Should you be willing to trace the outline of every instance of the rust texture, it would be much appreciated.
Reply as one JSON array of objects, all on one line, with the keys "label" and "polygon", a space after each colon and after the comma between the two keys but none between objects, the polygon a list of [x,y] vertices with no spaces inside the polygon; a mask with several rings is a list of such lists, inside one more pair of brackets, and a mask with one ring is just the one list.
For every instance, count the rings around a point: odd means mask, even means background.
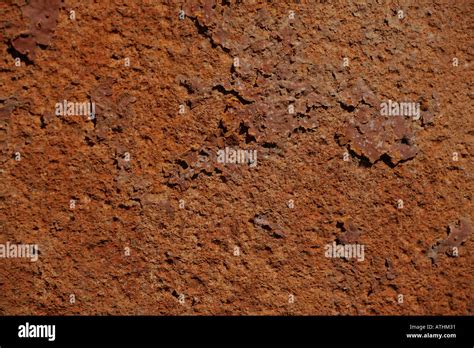
[{"label": "rust texture", "polygon": [[[474,1],[264,1],[256,0],[124,1],[14,0],[0,4],[0,245],[35,244],[39,249],[38,259],[0,256],[0,315],[73,315],[77,314],[110,315],[472,315],[474,309],[473,236],[473,44]],[[387,102],[416,104],[420,114],[398,105],[385,114],[383,106]]]}]

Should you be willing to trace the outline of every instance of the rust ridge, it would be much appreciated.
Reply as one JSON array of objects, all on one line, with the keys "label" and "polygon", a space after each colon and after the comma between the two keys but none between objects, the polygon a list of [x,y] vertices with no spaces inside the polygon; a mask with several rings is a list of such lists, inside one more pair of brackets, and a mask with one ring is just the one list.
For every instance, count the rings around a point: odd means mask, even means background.
[{"label": "rust ridge", "polygon": [[448,229],[449,233],[447,237],[433,245],[428,252],[429,257],[436,261],[439,253],[445,253],[450,256],[458,256],[460,246],[464,244],[468,239],[472,232],[472,225],[469,219],[465,218],[461,218],[457,224],[453,223],[448,225]]},{"label": "rust ridge", "polygon": [[365,1],[157,0],[115,1],[11,0],[0,2],[0,209],[0,315],[472,315],[474,311],[473,194],[474,153],[473,78],[474,1]]},{"label": "rust ridge", "polygon": [[353,115],[344,129],[340,141],[340,145],[346,145],[355,155],[366,158],[370,165],[381,159],[386,158],[390,165],[394,166],[400,163],[414,158],[418,152],[416,145],[416,141],[415,132],[412,125],[412,121],[401,117],[381,117],[379,108],[381,101],[377,99],[373,91],[366,85],[362,79],[358,79],[353,88],[349,91],[344,91],[341,95],[341,107],[350,109]]},{"label": "rust ridge", "polygon": [[22,6],[21,9],[23,16],[29,20],[29,29],[20,33],[12,40],[11,44],[15,51],[33,63],[35,56],[35,50],[39,47],[46,47],[50,44],[51,38],[55,30],[58,18],[61,0],[33,0]]}]

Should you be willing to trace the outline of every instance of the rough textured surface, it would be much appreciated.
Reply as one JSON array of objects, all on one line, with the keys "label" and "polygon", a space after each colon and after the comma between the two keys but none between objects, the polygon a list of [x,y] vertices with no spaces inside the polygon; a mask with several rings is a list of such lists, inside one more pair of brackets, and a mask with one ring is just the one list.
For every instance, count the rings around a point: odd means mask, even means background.
[{"label": "rough textured surface", "polygon": [[[472,71],[474,7],[473,1],[371,1],[367,4],[314,1],[148,1],[30,1],[0,2],[0,243],[37,243],[41,252],[37,262],[16,258],[0,258],[0,314],[387,314],[472,314],[474,286],[472,240],[473,202],[473,76]],[[380,100],[419,101],[423,117],[380,117]],[[335,241],[365,245],[365,261],[325,257],[324,246]],[[258,165],[218,163],[215,153],[224,147],[258,150]],[[55,116],[55,104],[64,100],[96,102],[96,117]]]}]

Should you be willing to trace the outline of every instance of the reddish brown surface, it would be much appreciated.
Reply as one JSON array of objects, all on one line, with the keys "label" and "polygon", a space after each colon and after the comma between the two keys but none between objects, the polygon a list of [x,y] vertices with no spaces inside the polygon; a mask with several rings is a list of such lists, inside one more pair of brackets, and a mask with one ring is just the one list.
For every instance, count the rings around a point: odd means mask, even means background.
[{"label": "reddish brown surface", "polygon": [[[470,1],[398,2],[379,1],[366,5],[305,2],[221,1],[186,1],[184,21],[178,18],[181,7],[176,1],[103,1],[42,1],[34,6],[18,0],[0,4],[1,93],[0,98],[0,243],[38,243],[41,254],[37,263],[22,259],[0,259],[0,314],[409,314],[472,314],[474,288],[472,240],[473,138],[472,46],[474,3]],[[419,101],[423,108],[421,120],[384,118],[378,113],[380,100]],[[227,146],[258,150],[258,166],[217,164],[216,151]],[[334,241],[365,244],[365,261],[325,258],[324,246]],[[55,104],[64,100],[96,102],[96,121],[79,116],[55,116]],[[14,57],[22,57],[21,67],[15,67]],[[71,199],[77,200],[75,210],[68,207]],[[69,19],[69,10],[76,11],[76,20]],[[232,67],[234,58],[239,57],[240,67]],[[403,209],[396,209],[399,198],[405,203]],[[349,57],[349,67],[343,67],[343,57]],[[404,10],[404,19],[397,18],[398,9]],[[180,103],[185,105],[185,114],[178,113]],[[241,256],[234,256],[234,247],[240,247]],[[458,258],[451,253],[454,246],[459,248]],[[295,114],[288,114],[289,105],[294,104]],[[295,19],[289,19],[288,11],[295,10]],[[125,58],[129,56],[131,67],[124,66]],[[296,297],[294,303],[288,303],[290,293]],[[184,305],[177,300],[184,293]],[[456,151],[460,160],[451,160]],[[396,302],[401,293],[405,302]],[[342,160],[348,150],[349,161]]]}]

